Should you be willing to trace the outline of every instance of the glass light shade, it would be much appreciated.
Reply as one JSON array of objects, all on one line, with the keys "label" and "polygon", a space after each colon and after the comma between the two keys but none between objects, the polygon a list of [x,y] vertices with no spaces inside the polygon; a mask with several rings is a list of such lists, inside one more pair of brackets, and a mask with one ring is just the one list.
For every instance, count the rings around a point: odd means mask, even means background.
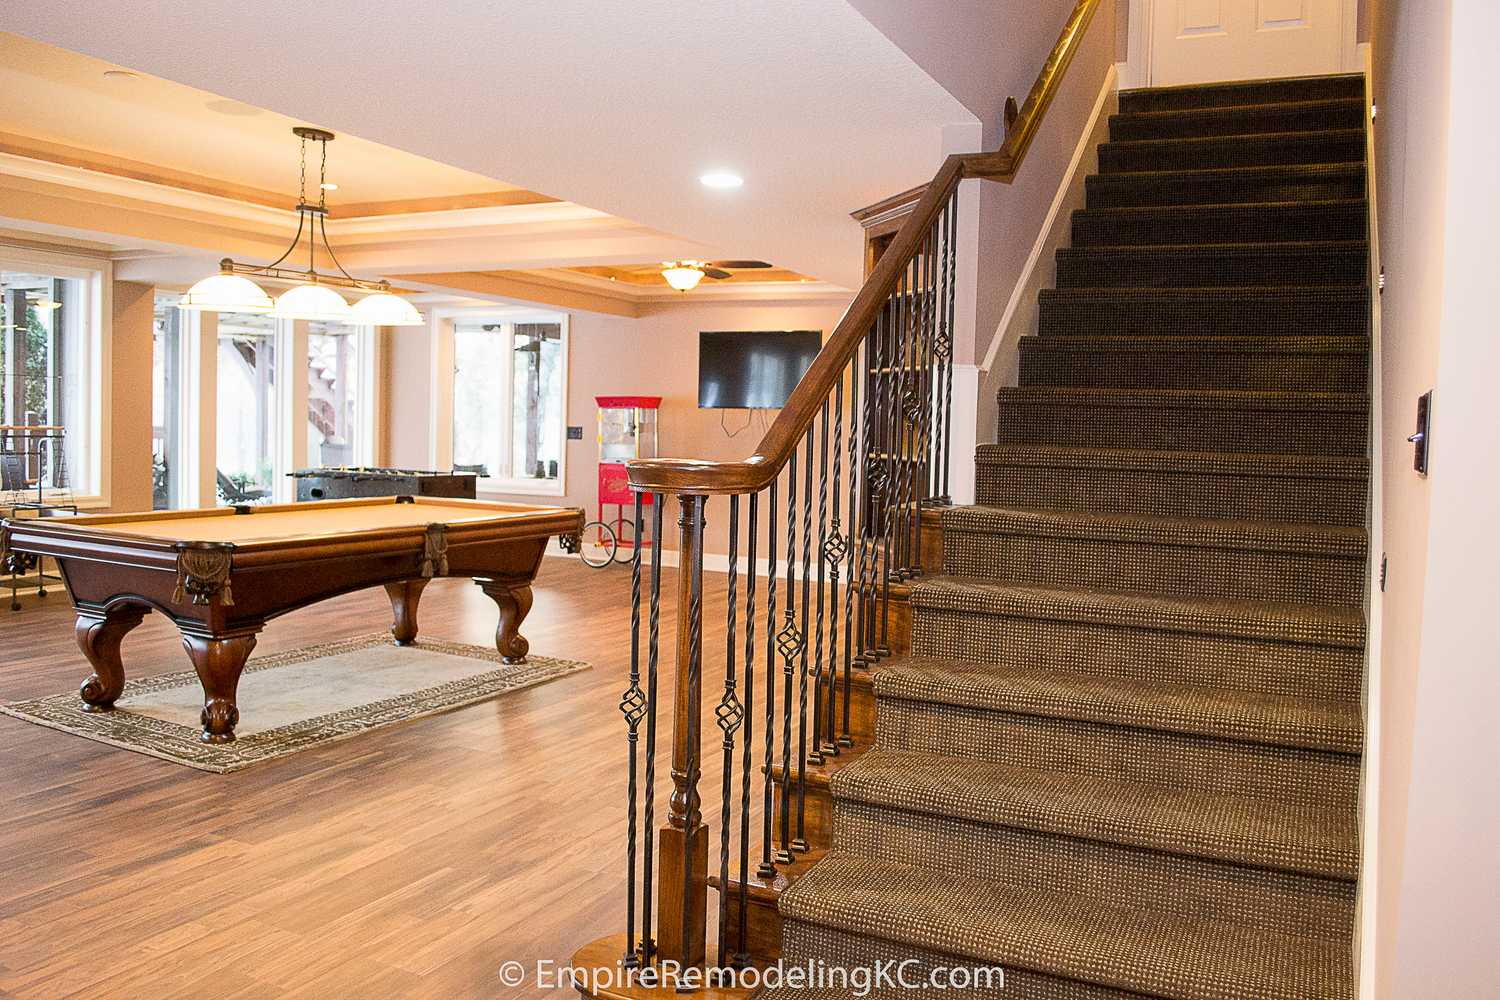
[{"label": "glass light shade", "polygon": [[282,294],[276,300],[272,315],[284,319],[321,321],[347,324],[354,322],[353,310],[345,299],[329,287],[313,284],[304,284],[295,286]]},{"label": "glass light shade", "polygon": [[255,283],[240,275],[220,273],[203,279],[194,284],[180,299],[178,308],[189,311],[216,311],[262,313],[271,311],[274,305],[269,295]]},{"label": "glass light shade", "polygon": [[364,297],[354,304],[352,308],[353,320],[356,324],[378,326],[414,326],[423,325],[425,321],[415,307],[411,303],[396,295],[387,293],[376,293]]},{"label": "glass light shade", "polygon": [[663,269],[662,275],[669,285],[676,290],[685,292],[693,289],[700,283],[704,276],[704,271],[697,268],[679,265]]}]

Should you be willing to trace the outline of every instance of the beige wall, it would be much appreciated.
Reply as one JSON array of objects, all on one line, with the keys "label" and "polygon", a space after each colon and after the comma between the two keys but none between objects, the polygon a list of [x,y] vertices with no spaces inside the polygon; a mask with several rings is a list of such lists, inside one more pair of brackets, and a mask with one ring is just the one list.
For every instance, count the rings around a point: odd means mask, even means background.
[{"label": "beige wall", "polygon": [[[583,440],[567,442],[566,494],[560,502],[586,508],[591,519],[596,516],[597,477],[596,396],[607,394],[661,395],[660,438],[662,455],[728,461],[741,459],[751,454],[776,411],[699,410],[697,406],[698,331],[816,329],[830,334],[848,303],[827,301],[813,304],[713,303],[689,298],[682,304],[656,306],[638,319],[583,312],[570,313],[568,423],[584,427]],[[390,343],[391,377],[387,390],[391,408],[390,463],[400,466],[430,466],[430,346],[425,329],[394,330]],[[711,501],[706,546],[710,553],[727,552],[727,527],[723,501]],[[553,502],[552,498],[518,495],[512,498],[525,502]]]},{"label": "beige wall", "polygon": [[1430,481],[1414,474],[1409,443],[1418,396],[1435,385],[1441,324],[1447,148],[1449,2],[1382,1],[1376,10],[1373,79],[1379,115],[1375,123],[1381,256],[1389,284],[1382,297],[1383,424],[1379,445],[1383,450],[1383,541],[1387,562],[1387,584],[1381,599],[1382,656],[1380,665],[1379,854],[1376,889],[1377,964],[1383,997],[1388,995],[1400,902],[1416,690],[1421,639],[1429,523]]},{"label": "beige wall", "polygon": [[150,511],[152,504],[151,456],[152,452],[152,365],[154,288],[149,285],[114,281],[112,289],[111,356],[110,438],[110,509],[117,511]]},{"label": "beige wall", "polygon": [[[1495,848],[1500,839],[1500,729],[1494,717],[1500,702],[1500,658],[1493,625],[1500,598],[1495,569],[1500,563],[1500,451],[1496,380],[1500,373],[1500,347],[1495,328],[1494,239],[1500,208],[1493,176],[1500,148],[1493,118],[1493,97],[1500,85],[1493,49],[1500,32],[1500,10],[1491,0],[1383,2],[1379,31],[1394,30],[1381,48],[1393,55],[1395,72],[1382,91],[1424,121],[1401,136],[1408,160],[1400,262],[1426,272],[1417,327],[1402,330],[1414,343],[1396,376],[1388,442],[1409,431],[1412,399],[1398,390],[1434,386],[1431,469],[1427,481],[1414,483],[1408,460],[1389,468],[1387,499],[1405,497],[1411,524],[1386,524],[1407,555],[1398,571],[1421,580],[1420,593],[1406,582],[1400,600],[1421,602],[1419,637],[1408,632],[1386,658],[1387,678],[1399,678],[1406,701],[1399,714],[1403,743],[1392,753],[1409,748],[1410,764],[1398,772],[1406,787],[1398,911],[1385,916],[1397,923],[1386,997],[1494,997],[1500,988],[1500,863]],[[1387,593],[1388,614],[1397,598]]]}]

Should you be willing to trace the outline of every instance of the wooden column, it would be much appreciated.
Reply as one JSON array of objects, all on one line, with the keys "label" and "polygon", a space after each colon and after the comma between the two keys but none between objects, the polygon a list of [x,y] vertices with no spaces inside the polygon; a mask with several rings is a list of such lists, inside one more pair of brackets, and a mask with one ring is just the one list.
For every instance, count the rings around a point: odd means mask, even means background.
[{"label": "wooden column", "polygon": [[661,958],[682,963],[683,967],[702,965],[706,959],[707,865],[708,836],[702,821],[698,785],[701,769],[702,703],[701,678],[701,624],[703,515],[706,497],[680,494],[681,515],[678,576],[676,673],[673,722],[672,777],[673,784],[668,821],[659,834],[659,906],[658,951]]}]

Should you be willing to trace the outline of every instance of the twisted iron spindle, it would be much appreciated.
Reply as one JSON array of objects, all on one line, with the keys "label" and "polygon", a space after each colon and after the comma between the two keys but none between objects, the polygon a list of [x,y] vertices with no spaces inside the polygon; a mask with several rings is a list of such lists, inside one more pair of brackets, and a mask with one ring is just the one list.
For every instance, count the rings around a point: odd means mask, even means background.
[{"label": "twisted iron spindle", "polygon": [[767,516],[768,536],[767,567],[765,736],[762,835],[762,857],[757,873],[759,878],[768,881],[775,876],[776,871],[772,853],[773,829],[773,784],[772,779],[775,741],[774,720],[776,685],[776,602],[778,569],[776,560],[777,500],[777,480],[773,479],[769,487]]},{"label": "twisted iron spindle", "polygon": [[823,545],[823,556],[831,570],[829,597],[830,619],[828,657],[827,661],[826,736],[822,749],[825,756],[839,754],[837,734],[837,712],[839,680],[839,613],[843,562],[846,550],[842,532],[841,502],[844,380],[841,376],[835,384],[833,405],[832,478],[832,517],[829,535]]},{"label": "twisted iron spindle", "polygon": [[777,649],[783,660],[782,743],[781,772],[780,827],[779,849],[776,855],[777,863],[792,863],[791,806],[792,775],[791,762],[792,738],[792,711],[797,654],[806,642],[796,626],[794,604],[796,588],[796,548],[797,452],[795,448],[788,463],[787,518],[786,539],[787,547],[786,597],[783,627],[778,635]]},{"label": "twisted iron spindle", "polygon": [[[732,963],[727,947],[731,826],[731,811],[734,763],[735,737],[745,718],[745,712],[738,697],[736,672],[738,572],[739,495],[732,495],[729,500],[727,592],[727,627],[724,694],[715,710],[715,718],[722,732],[723,769],[721,795],[719,876],[718,963],[722,969]],[[701,568],[695,567],[695,572],[701,576]]]},{"label": "twisted iron spindle", "polygon": [[821,410],[820,421],[818,473],[819,493],[818,510],[817,583],[815,640],[811,679],[813,695],[811,747],[807,757],[808,762],[820,765],[824,762],[823,739],[823,726],[825,713],[824,694],[825,607],[828,494],[828,460],[829,402],[825,400]]},{"label": "twisted iron spindle", "polygon": [[849,522],[845,537],[848,542],[845,556],[849,566],[849,585],[845,592],[844,609],[844,651],[842,717],[839,746],[852,747],[850,707],[851,671],[855,663],[860,662],[854,649],[855,605],[858,599],[856,558],[861,550],[859,541],[862,531],[862,523],[857,506],[859,479],[859,465],[857,460],[860,439],[859,408],[859,384],[865,352],[857,350],[852,365],[850,385],[848,453],[849,480],[848,485],[848,502]]},{"label": "twisted iron spindle", "polygon": [[[636,876],[638,821],[638,726],[650,709],[640,685],[641,674],[640,667],[640,550],[637,546],[632,558],[631,587],[631,649],[628,685],[618,704],[628,726],[627,845],[627,930],[624,962],[630,968],[639,964],[635,935],[636,923]],[[635,520],[638,538],[643,516],[641,495],[635,496]]]},{"label": "twisted iron spindle", "polygon": [[953,349],[954,313],[956,296],[954,286],[957,280],[956,261],[956,243],[957,219],[956,193],[949,200],[949,233],[947,256],[952,282],[947,294],[946,311],[948,337],[947,342],[950,360],[946,370],[945,405],[947,412],[945,431],[945,460],[942,470],[942,498],[945,503],[951,503],[951,495],[949,487],[949,470],[952,464],[952,430],[953,364],[950,356]]},{"label": "twisted iron spindle", "polygon": [[758,493],[751,493],[748,499],[748,544],[745,617],[744,666],[745,717],[742,745],[741,775],[739,892],[737,902],[738,932],[735,963],[741,967],[748,962],[748,890],[750,843],[750,807],[752,780],[752,758],[755,684],[754,667],[757,562],[756,558],[758,527]]},{"label": "twisted iron spindle", "polygon": [[812,493],[813,465],[813,429],[809,426],[804,443],[805,467],[803,506],[802,547],[802,586],[801,619],[804,636],[799,653],[798,689],[799,721],[798,731],[796,832],[791,846],[794,852],[805,853],[808,849],[805,832],[807,738],[808,734],[808,687],[809,683],[808,646],[805,635],[810,620],[811,575]]},{"label": "twisted iron spindle", "polygon": [[[652,556],[649,604],[646,731],[644,787],[644,851],[643,860],[641,962],[649,962],[655,952],[655,943],[652,938],[653,877],[655,860],[654,793],[657,734],[657,705],[660,625],[661,538],[663,494],[656,493],[651,495],[652,519]],[[638,559],[641,550],[638,540],[636,553]]]}]

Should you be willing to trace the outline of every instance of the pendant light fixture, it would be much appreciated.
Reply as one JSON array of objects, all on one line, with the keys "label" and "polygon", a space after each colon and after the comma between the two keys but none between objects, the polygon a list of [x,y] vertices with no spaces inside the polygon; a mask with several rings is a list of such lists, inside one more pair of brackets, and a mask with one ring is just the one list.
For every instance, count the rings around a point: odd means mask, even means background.
[{"label": "pendant light fixture", "polygon": [[[301,141],[301,181],[297,206],[298,229],[289,248],[272,264],[263,266],[244,264],[228,258],[221,260],[219,273],[198,281],[183,295],[178,308],[203,311],[267,313],[278,318],[386,326],[421,326],[425,320],[409,302],[391,293],[389,282],[357,279],[345,271],[330,247],[326,232],[327,217],[326,192],[335,188],[326,179],[327,144],[335,138],[333,132],[299,125],[292,131]],[[317,204],[307,200],[307,143],[318,143],[320,156]],[[249,276],[298,282],[274,300]],[[281,266],[300,248],[304,230],[307,234],[307,270]],[[337,270],[337,274],[321,274],[315,266],[318,243]],[[335,289],[347,289],[369,293],[353,306]]]}]

